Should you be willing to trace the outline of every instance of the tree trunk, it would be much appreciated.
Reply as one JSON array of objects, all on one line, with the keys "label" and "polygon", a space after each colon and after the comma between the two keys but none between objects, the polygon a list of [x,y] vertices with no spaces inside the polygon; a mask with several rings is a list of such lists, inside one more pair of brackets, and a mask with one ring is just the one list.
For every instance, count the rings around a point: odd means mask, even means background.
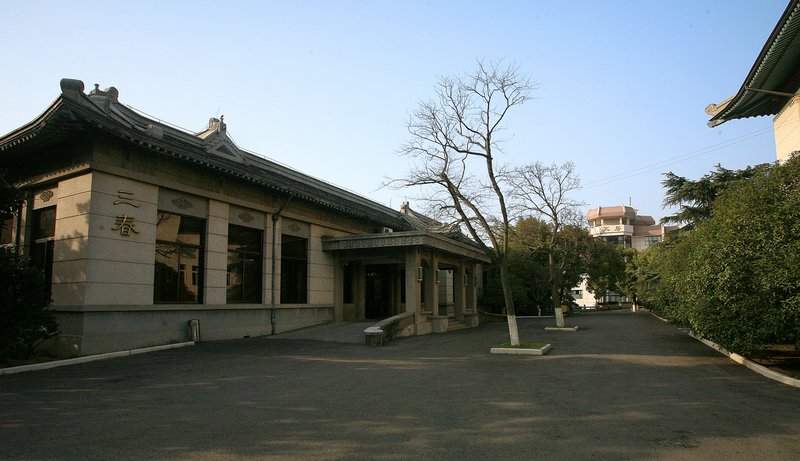
[{"label": "tree trunk", "polygon": [[551,296],[556,322],[556,326],[560,328],[565,326],[564,317],[561,308],[561,302],[559,294],[560,278],[560,274],[556,266],[552,248],[548,255],[548,261],[551,285]]},{"label": "tree trunk", "polygon": [[515,313],[515,310],[507,264],[506,258],[502,258],[499,262],[500,268],[501,283],[503,292],[504,300],[509,332],[510,344],[512,346],[519,346],[520,343]]}]

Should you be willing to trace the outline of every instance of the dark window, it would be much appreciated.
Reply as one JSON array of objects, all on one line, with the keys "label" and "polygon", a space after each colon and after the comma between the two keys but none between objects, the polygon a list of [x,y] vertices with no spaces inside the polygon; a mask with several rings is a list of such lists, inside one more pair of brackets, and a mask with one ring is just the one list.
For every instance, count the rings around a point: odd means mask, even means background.
[{"label": "dark window", "polygon": [[235,225],[229,225],[228,232],[228,266],[227,303],[262,303],[262,271],[263,257],[262,244],[263,232],[259,230]]},{"label": "dark window", "polygon": [[51,289],[53,265],[53,256],[55,229],[56,207],[49,207],[32,211],[32,231],[33,243],[31,246],[31,263],[41,270],[44,279],[45,291],[44,295],[47,300],[51,295]]},{"label": "dark window", "polygon": [[406,273],[405,269],[401,269],[400,272],[400,279],[401,283],[400,292],[400,303],[406,303],[406,292],[407,288]]},{"label": "dark window", "polygon": [[343,272],[343,304],[352,304],[354,301],[353,297],[354,289],[354,268],[352,263],[348,263],[344,265]]},{"label": "dark window", "polygon": [[650,246],[661,241],[661,237],[659,236],[646,236],[645,239],[645,246]]},{"label": "dark window", "polygon": [[307,239],[288,235],[282,235],[281,246],[281,304],[307,303],[307,287],[308,259],[307,250],[308,248]]},{"label": "dark window", "polygon": [[631,248],[631,236],[627,235],[619,235],[615,236],[605,236],[601,238],[608,243],[620,246],[627,248]]},{"label": "dark window", "polygon": [[159,211],[157,225],[155,264],[154,303],[202,303],[203,265],[203,255],[205,220]]},{"label": "dark window", "polygon": [[13,243],[12,237],[13,235],[14,217],[10,217],[5,219],[0,219],[0,245],[9,245]]},{"label": "dark window", "polygon": [[55,233],[55,225],[56,207],[49,207],[36,210],[33,213],[33,236],[34,240],[54,237]]}]

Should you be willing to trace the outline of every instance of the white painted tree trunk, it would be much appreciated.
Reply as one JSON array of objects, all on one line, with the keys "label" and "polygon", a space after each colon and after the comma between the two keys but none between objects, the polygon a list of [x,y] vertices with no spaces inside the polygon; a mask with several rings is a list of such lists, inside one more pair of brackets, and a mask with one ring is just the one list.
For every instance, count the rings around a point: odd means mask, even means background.
[{"label": "white painted tree trunk", "polygon": [[515,313],[515,309],[513,299],[507,264],[506,260],[501,260],[500,264],[501,282],[506,310],[507,321],[509,330],[509,340],[511,346],[519,346],[520,342]]},{"label": "white painted tree trunk", "polygon": [[556,307],[555,311],[555,315],[556,323],[557,327],[561,328],[565,326],[564,317],[562,310],[560,305]]},{"label": "white painted tree trunk", "polygon": [[510,342],[511,346],[519,346],[520,342],[519,337],[516,319],[516,317],[513,313],[507,316]]}]

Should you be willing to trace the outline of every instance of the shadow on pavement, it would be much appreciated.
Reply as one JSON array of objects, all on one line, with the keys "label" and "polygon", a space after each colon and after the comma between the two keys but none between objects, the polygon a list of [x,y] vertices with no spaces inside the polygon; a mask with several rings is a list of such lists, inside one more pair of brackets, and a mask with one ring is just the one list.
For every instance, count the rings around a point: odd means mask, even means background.
[{"label": "shadow on pavement", "polygon": [[25,374],[0,376],[0,440],[4,459],[162,459],[166,460],[307,459],[798,459],[800,455],[799,391],[755,375],[648,315],[578,316],[573,321],[586,329],[575,333],[545,333],[542,319],[520,322],[522,340],[546,340],[555,346],[550,355],[539,358],[489,355],[489,348],[507,337],[506,325],[499,323],[453,333],[401,339],[381,348],[295,339],[263,338],[198,344],[189,348]]}]

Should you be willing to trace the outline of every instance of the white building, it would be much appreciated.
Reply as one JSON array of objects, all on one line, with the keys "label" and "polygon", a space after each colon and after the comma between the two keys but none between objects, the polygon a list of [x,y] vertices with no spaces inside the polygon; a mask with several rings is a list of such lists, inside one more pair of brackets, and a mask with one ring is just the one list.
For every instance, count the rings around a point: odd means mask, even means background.
[{"label": "white building", "polygon": [[641,251],[653,244],[662,241],[665,233],[673,229],[673,226],[657,225],[653,217],[645,215],[638,215],[636,210],[629,206],[613,206],[609,207],[601,207],[590,209],[587,215],[591,236],[628,248],[632,248]]},{"label": "white building", "polygon": [[[635,209],[629,206],[612,206],[590,209],[587,215],[590,234],[595,238],[626,248],[633,248],[638,251],[644,250],[653,244],[662,241],[665,234],[676,228],[676,226],[666,226],[657,224],[652,216],[639,215]],[[573,288],[572,295],[578,305],[585,308],[596,307],[598,303],[593,293],[588,290],[585,278],[578,287]],[[609,294],[598,302],[604,303],[615,303],[626,302],[627,298],[618,294]]]}]

